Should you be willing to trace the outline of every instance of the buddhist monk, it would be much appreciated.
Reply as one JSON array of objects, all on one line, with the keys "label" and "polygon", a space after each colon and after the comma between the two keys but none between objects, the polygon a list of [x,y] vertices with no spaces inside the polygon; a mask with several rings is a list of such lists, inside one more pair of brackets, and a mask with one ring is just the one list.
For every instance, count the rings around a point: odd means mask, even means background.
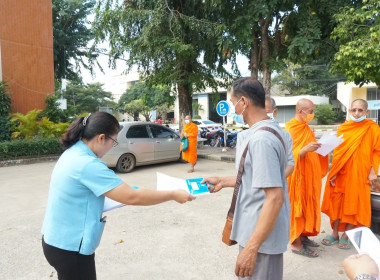
[{"label": "buddhist monk", "polygon": [[[356,99],[351,104],[349,120],[341,125],[338,129],[337,136],[342,135],[344,142],[333,151],[333,158],[331,168],[327,180],[321,209],[323,213],[329,216],[333,232],[322,240],[323,244],[329,246],[338,243],[338,248],[345,249],[349,249],[350,247],[345,231],[360,226],[370,227],[371,219],[370,185],[377,177],[378,168],[380,163],[380,128],[375,122],[365,118],[369,112],[367,102],[362,99]],[[339,239],[339,232],[343,232],[342,236]]]},{"label": "buddhist monk", "polygon": [[182,152],[182,159],[190,163],[191,165],[190,170],[189,168],[188,173],[194,172],[194,167],[197,161],[197,143],[198,131],[198,127],[194,122],[193,124],[192,119],[190,115],[185,116],[185,124],[184,129],[182,135],[188,139],[188,148],[187,150]]},{"label": "buddhist monk", "polygon": [[288,178],[289,192],[289,196],[291,208],[290,220],[291,224],[290,236],[290,240],[292,252],[298,254],[309,257],[318,257],[318,252],[311,247],[317,247],[320,245],[307,237],[310,236],[317,236],[320,230],[320,200],[322,181],[328,170],[328,156],[323,157],[315,152],[320,146],[308,124],[314,117],[314,106],[313,102],[307,99],[300,99],[296,105],[296,112],[295,117],[286,124],[285,129],[291,134],[293,141],[293,152],[295,164],[294,171]]}]

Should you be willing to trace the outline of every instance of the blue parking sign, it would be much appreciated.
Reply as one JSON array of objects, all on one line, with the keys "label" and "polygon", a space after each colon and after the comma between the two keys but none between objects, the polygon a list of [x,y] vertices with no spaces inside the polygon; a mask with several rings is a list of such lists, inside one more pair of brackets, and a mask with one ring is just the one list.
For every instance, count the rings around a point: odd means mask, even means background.
[{"label": "blue parking sign", "polygon": [[222,101],[218,102],[218,103],[216,107],[216,110],[218,114],[218,115],[223,117],[227,115],[228,115],[229,111],[229,105],[227,101]]}]

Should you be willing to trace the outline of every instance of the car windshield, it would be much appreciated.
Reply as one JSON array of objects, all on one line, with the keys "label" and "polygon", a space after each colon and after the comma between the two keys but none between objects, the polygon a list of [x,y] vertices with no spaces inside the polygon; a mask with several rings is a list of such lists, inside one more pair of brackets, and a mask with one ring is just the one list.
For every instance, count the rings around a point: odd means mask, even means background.
[{"label": "car windshield", "polygon": [[216,124],[214,122],[209,120],[206,120],[202,122],[205,124]]}]

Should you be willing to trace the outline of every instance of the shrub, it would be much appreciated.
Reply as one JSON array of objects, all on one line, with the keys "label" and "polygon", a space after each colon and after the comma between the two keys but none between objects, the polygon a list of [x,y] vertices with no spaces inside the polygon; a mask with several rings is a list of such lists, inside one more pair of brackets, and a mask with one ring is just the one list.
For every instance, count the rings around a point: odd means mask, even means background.
[{"label": "shrub", "polygon": [[45,155],[58,154],[62,154],[63,150],[60,145],[60,140],[57,138],[53,139],[38,139],[31,141],[24,139],[14,140],[10,141],[0,142],[0,160],[5,160],[16,159],[20,157],[29,157]]},{"label": "shrub", "polygon": [[11,134],[10,130],[11,126],[8,116],[0,116],[0,142],[3,141],[9,141],[11,138]]},{"label": "shrub", "polygon": [[318,121],[319,124],[329,124],[334,122],[336,117],[335,113],[333,110],[333,106],[329,104],[321,104],[315,106],[315,116]]},{"label": "shrub", "polygon": [[194,115],[192,119],[201,119],[201,116],[197,115],[195,115],[195,117]]},{"label": "shrub", "polygon": [[61,137],[68,127],[69,123],[57,123],[51,122],[47,117],[40,118],[40,110],[32,110],[25,115],[18,113],[12,114],[11,120],[13,124],[13,129],[12,138],[15,138],[31,140],[39,137],[52,138],[57,138]]}]

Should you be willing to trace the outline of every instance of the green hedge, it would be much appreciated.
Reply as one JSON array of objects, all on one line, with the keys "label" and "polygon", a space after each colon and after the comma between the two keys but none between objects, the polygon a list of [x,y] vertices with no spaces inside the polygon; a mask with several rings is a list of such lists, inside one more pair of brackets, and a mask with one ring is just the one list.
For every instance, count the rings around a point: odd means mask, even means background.
[{"label": "green hedge", "polygon": [[40,139],[38,140],[29,141],[25,140],[14,140],[10,141],[0,142],[0,160],[7,160],[20,158],[25,157],[31,157],[45,155],[58,154],[62,154],[63,150],[60,146],[60,139]]}]

